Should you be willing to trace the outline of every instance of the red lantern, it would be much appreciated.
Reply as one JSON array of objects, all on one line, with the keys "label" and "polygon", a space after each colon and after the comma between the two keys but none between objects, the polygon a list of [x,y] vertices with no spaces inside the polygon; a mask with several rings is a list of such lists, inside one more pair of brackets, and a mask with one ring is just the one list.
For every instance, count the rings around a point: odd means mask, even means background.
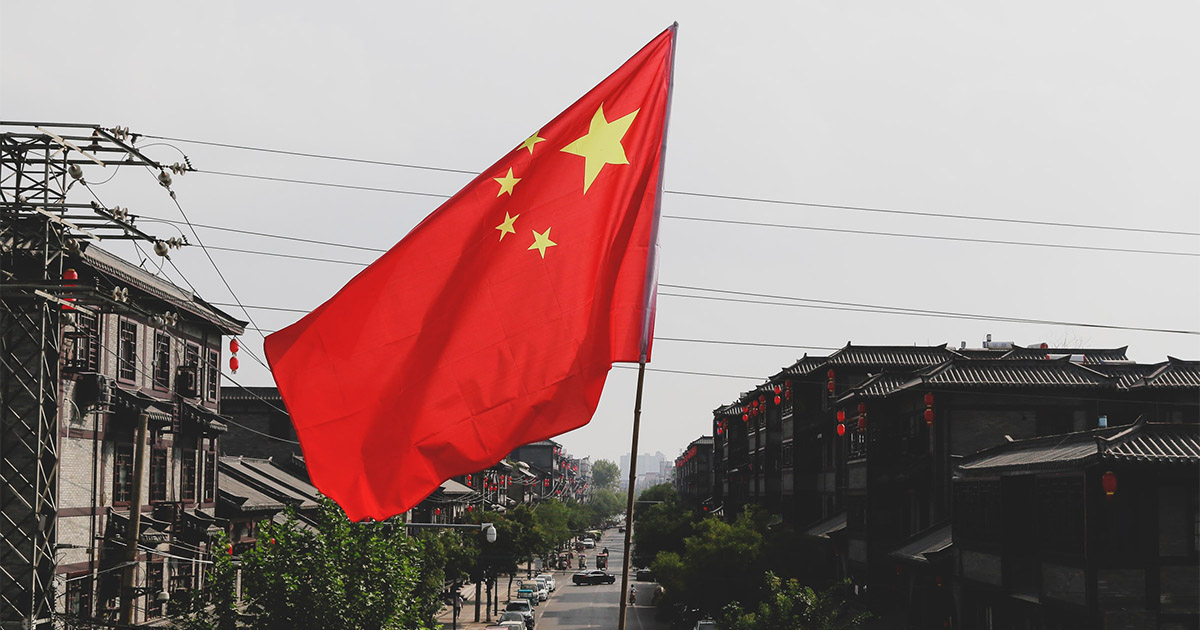
[{"label": "red lantern", "polygon": [[792,385],[792,382],[789,380],[785,380],[784,384],[787,389],[791,389]]},{"label": "red lantern", "polygon": [[932,408],[927,408],[924,412],[924,420],[927,425],[932,425],[934,418],[934,412]]},{"label": "red lantern", "polygon": [[466,477],[466,482],[468,486],[474,485],[473,484],[473,476],[469,473]]},{"label": "red lantern", "polygon": [[924,393],[924,402],[927,406],[931,406],[934,401],[934,397],[933,393]]},{"label": "red lantern", "polygon": [[229,366],[232,374],[236,374],[239,366],[239,359],[235,356],[231,356],[229,359]]},{"label": "red lantern", "polygon": [[473,510],[473,505],[468,505],[467,507],[467,511],[470,512],[474,511]]},{"label": "red lantern", "polygon": [[781,397],[777,394],[774,398],[774,404],[777,405],[781,404]]},{"label": "red lantern", "polygon": [[845,435],[846,431],[845,424],[839,423],[837,426],[837,435],[840,437]]},{"label": "red lantern", "polygon": [[743,422],[747,422],[749,419],[749,414],[743,414]]},{"label": "red lantern", "polygon": [[1106,496],[1111,498],[1115,493],[1117,489],[1117,478],[1114,472],[1110,471],[1106,471],[1102,476],[1102,486]]},{"label": "red lantern", "polygon": [[544,485],[545,487],[549,487],[550,483],[550,481],[548,478],[544,480]]},{"label": "red lantern", "polygon": [[236,354],[239,350],[239,341],[235,338],[231,338],[229,344],[229,348],[230,352]]},{"label": "red lantern", "polygon": [[866,428],[866,419],[865,415],[859,417],[857,424],[857,428],[859,432],[864,432]]},{"label": "red lantern", "polygon": [[[78,279],[78,274],[73,268],[69,268],[63,271],[63,281],[73,281]],[[61,310],[74,310],[74,306],[66,304],[62,304]],[[65,298],[65,302],[75,302],[76,298]],[[73,284],[64,284],[64,288],[77,286]]]},{"label": "red lantern", "polygon": [[773,389],[774,393],[776,394],[780,394],[782,390],[782,389],[779,385],[775,385]]},{"label": "red lantern", "polygon": [[833,393],[835,390],[835,383],[832,379],[827,383],[827,388],[828,392]]},{"label": "red lantern", "polygon": [[835,372],[832,368],[827,371],[827,378],[831,380],[835,379]]},{"label": "red lantern", "polygon": [[837,421],[840,423],[845,421],[846,415],[844,410],[839,410],[836,414]]},{"label": "red lantern", "polygon": [[862,414],[866,412],[866,407],[865,403],[859,403],[857,409],[859,414]]},{"label": "red lantern", "polygon": [[786,399],[791,400],[792,398],[792,391],[790,388],[786,390],[785,395]]},{"label": "red lantern", "polygon": [[751,402],[751,407],[756,409],[759,405],[759,401],[757,400],[755,400]]}]

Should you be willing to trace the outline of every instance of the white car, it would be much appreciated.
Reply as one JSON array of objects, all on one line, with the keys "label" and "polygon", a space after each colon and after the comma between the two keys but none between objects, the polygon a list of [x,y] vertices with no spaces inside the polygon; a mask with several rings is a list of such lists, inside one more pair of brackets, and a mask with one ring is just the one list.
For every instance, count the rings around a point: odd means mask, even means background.
[{"label": "white car", "polygon": [[532,620],[534,617],[534,611],[532,605],[528,600],[521,599],[519,600],[512,600],[506,603],[505,611],[513,611],[521,613],[527,620]]},{"label": "white car", "polygon": [[556,590],[556,583],[555,579],[553,575],[549,573],[541,573],[536,576],[536,578],[544,579],[545,580],[550,591],[552,592]]},{"label": "white car", "polygon": [[544,581],[539,581],[532,579],[528,579],[520,581],[520,589],[528,589],[534,593],[535,593],[539,602],[547,600],[549,593]]},{"label": "white car", "polygon": [[551,589],[549,583],[542,577],[538,576],[533,579],[540,585],[542,592],[549,596]]},{"label": "white car", "polygon": [[581,542],[586,549],[594,549],[596,545],[594,539],[590,538],[584,538]]}]

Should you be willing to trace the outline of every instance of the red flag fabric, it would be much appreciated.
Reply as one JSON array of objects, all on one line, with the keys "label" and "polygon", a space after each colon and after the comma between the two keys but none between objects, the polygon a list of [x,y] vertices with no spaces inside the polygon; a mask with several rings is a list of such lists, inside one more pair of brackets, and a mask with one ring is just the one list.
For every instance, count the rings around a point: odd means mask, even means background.
[{"label": "red flag fabric", "polygon": [[491,466],[521,445],[557,435],[590,422],[612,363],[649,359],[655,287],[653,255],[675,30],[672,26],[576,103],[518,145],[420,223],[407,236],[322,305],[296,323],[267,337],[265,349],[274,377],[297,432],[314,485],[342,506],[352,520],[381,519],[409,510],[451,477]]}]

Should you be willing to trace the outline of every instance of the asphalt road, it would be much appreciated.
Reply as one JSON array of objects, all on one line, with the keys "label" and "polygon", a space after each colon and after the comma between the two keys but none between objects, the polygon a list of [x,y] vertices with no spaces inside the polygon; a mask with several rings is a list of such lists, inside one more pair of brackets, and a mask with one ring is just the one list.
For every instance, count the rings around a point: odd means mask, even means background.
[{"label": "asphalt road", "polygon": [[[572,572],[555,572],[557,589],[547,602],[541,603],[536,613],[536,630],[572,630],[591,629],[614,630],[618,625],[621,581],[620,573],[623,554],[623,536],[614,529],[607,531],[596,548],[609,547],[609,571],[617,577],[614,585],[597,585],[577,586],[571,583]],[[639,604],[627,608],[626,630],[669,630],[669,624],[656,622],[654,618],[655,609],[649,605],[651,595],[657,585],[652,582],[635,582],[631,569],[630,584],[636,587]],[[586,550],[590,567],[594,567],[594,555],[596,550]]]}]

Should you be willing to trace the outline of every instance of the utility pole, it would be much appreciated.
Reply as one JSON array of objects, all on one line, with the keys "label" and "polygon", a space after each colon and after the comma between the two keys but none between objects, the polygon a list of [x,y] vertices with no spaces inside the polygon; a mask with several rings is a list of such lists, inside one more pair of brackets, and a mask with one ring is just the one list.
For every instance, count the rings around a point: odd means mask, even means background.
[{"label": "utility pole", "polygon": [[128,625],[132,623],[132,615],[134,595],[134,582],[137,557],[137,543],[140,538],[140,527],[142,498],[142,485],[144,474],[144,455],[148,425],[148,413],[144,410],[139,414],[135,440],[130,514],[125,535],[126,539],[125,562],[122,579],[121,603],[119,623]]},{"label": "utility pole", "polygon": [[83,169],[128,165],[158,169],[163,186],[171,180],[164,167],[180,173],[191,167],[165,167],[143,155],[130,141],[128,130],[103,128],[97,125],[0,121],[0,440],[0,556],[0,628],[31,628],[49,624],[55,607],[53,587],[59,501],[59,416],[64,327],[78,307],[94,312],[138,311],[137,307],[122,304],[95,287],[77,286],[73,280],[64,280],[64,271],[93,241],[103,238],[145,240],[166,253],[167,244],[141,231],[125,212],[90,199],[84,203],[69,203],[68,192],[88,188]]}]

